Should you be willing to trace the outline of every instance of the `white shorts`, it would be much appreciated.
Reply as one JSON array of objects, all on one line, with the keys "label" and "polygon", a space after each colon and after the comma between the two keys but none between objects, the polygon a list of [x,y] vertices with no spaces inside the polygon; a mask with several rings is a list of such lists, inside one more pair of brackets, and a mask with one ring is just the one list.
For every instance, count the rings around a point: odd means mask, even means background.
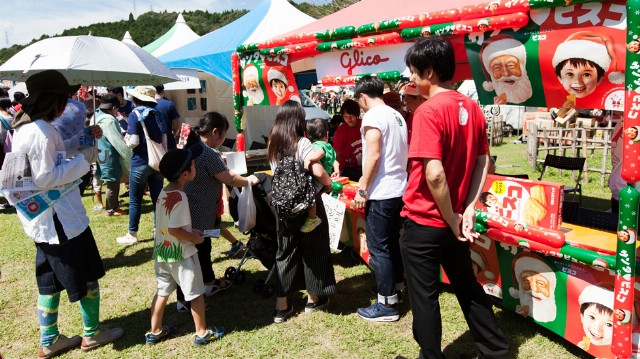
[{"label": "white shorts", "polygon": [[186,301],[190,301],[205,293],[205,289],[202,274],[198,257],[196,254],[179,262],[155,262],[155,272],[157,280],[157,296],[169,296],[176,288],[179,284],[184,295]]}]

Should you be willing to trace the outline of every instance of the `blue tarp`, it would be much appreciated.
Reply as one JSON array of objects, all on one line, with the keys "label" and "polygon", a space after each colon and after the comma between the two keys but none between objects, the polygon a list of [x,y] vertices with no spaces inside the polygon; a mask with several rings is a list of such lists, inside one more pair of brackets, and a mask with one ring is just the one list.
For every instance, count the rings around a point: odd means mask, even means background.
[{"label": "blue tarp", "polygon": [[169,68],[189,68],[209,73],[227,82],[232,83],[231,66],[231,55],[235,50],[237,46],[245,42],[254,32],[268,11],[272,0],[261,1],[253,10],[252,10],[235,21],[208,34],[188,44],[158,58]]}]

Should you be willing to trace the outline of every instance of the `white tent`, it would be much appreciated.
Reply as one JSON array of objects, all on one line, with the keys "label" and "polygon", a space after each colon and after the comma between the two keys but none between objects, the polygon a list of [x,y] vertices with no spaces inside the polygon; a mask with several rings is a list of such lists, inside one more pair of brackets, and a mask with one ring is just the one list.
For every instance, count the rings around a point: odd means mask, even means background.
[{"label": "white tent", "polygon": [[164,35],[142,48],[156,57],[159,57],[178,48],[186,45],[200,38],[187,24],[182,14],[179,14],[173,27],[167,31]]},{"label": "white tent", "polygon": [[132,45],[138,47],[140,47],[132,38],[131,34],[127,30],[122,40],[120,40],[124,43]]}]

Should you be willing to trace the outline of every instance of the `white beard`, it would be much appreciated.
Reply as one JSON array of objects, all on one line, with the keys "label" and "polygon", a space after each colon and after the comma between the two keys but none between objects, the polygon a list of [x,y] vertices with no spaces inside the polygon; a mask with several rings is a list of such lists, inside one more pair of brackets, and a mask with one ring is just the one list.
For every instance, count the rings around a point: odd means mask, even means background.
[{"label": "white beard", "polygon": [[[491,76],[493,86],[497,96],[505,92],[507,96],[507,102],[512,103],[522,103],[532,97],[532,87],[527,74],[524,70],[521,77],[511,76],[507,78],[503,77],[497,80]],[[516,82],[512,85],[508,85],[502,81],[511,80]]]},{"label": "white beard", "polygon": [[544,298],[540,301],[534,300],[530,291],[526,291],[520,290],[519,295],[521,306],[529,306],[529,315],[535,320],[539,322],[550,322],[556,319],[556,305],[554,297],[548,298]]},{"label": "white beard", "polygon": [[255,88],[257,89],[250,89],[252,90],[247,89],[246,92],[247,95],[254,105],[257,104],[261,103],[264,99],[264,94],[260,88]]}]

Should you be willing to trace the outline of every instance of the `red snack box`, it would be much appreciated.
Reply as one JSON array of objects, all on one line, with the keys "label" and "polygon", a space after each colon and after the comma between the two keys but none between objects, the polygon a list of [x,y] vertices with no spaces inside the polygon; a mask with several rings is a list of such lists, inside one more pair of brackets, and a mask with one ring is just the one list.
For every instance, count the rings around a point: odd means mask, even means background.
[{"label": "red snack box", "polygon": [[562,207],[564,192],[564,185],[555,183],[492,175],[488,175],[480,199],[476,204],[476,209],[506,217],[521,223],[555,230],[559,230],[562,224]]},{"label": "red snack box", "polygon": [[354,199],[357,192],[359,188],[359,185],[355,184],[356,185],[348,184],[343,186],[342,194],[342,198],[344,198],[350,200]]}]

